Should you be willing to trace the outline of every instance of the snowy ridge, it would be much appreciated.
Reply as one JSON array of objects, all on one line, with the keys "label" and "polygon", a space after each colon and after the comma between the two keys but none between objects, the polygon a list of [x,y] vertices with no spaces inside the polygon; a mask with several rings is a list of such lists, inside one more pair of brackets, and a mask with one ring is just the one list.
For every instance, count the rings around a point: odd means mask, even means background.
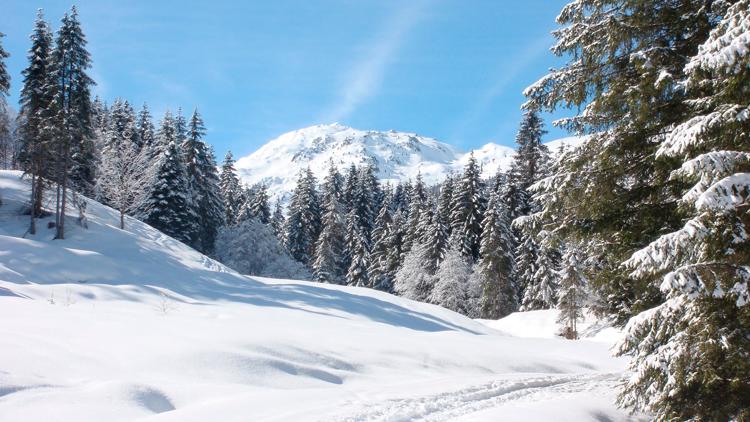
[{"label": "snowy ridge", "polygon": [[[119,230],[117,212],[92,200],[88,206],[88,229],[77,226],[71,216],[67,240],[53,240],[46,219],[41,219],[37,236],[26,235],[27,217],[18,213],[29,196],[29,185],[18,172],[0,171],[0,321],[0,421],[198,421],[463,420],[531,420],[545,420],[552,405],[561,420],[626,420],[626,416],[614,407],[612,384],[626,361],[610,357],[607,342],[583,340],[574,342],[553,338],[526,338],[504,334],[446,309],[402,299],[377,291],[290,280],[270,280],[243,276],[136,220],[127,219],[126,230]],[[522,314],[513,324],[526,324]]]},{"label": "snowy ridge", "polygon": [[[255,152],[237,160],[236,167],[243,182],[249,185],[265,182],[271,197],[286,200],[295,186],[298,173],[309,166],[318,179],[322,179],[332,162],[343,172],[350,165],[374,164],[377,169],[377,177],[383,182],[413,181],[420,172],[426,184],[431,185],[441,182],[450,172],[459,173],[469,159],[470,152],[464,153],[445,143],[413,133],[390,131],[363,131],[335,123],[326,125],[317,125],[286,133],[264,145]],[[485,178],[493,175],[500,169],[508,169],[515,153],[513,148],[490,143],[472,152],[481,165]],[[554,145],[575,143],[577,138],[564,138],[563,140],[553,141]]]}]

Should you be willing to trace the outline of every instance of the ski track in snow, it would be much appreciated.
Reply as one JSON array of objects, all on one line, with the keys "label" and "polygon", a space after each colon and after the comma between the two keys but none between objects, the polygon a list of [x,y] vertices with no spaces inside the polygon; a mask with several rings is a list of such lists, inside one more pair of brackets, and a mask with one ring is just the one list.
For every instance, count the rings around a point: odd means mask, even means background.
[{"label": "ski track in snow", "polygon": [[510,402],[523,401],[533,401],[545,397],[615,388],[620,376],[617,372],[607,374],[596,374],[544,376],[515,380],[500,380],[458,390],[420,397],[391,400],[375,405],[370,405],[360,402],[346,403],[358,408],[365,407],[367,410],[348,416],[339,416],[336,422],[356,422],[379,421],[397,422],[416,421],[432,422],[447,421],[482,410],[501,406]]}]

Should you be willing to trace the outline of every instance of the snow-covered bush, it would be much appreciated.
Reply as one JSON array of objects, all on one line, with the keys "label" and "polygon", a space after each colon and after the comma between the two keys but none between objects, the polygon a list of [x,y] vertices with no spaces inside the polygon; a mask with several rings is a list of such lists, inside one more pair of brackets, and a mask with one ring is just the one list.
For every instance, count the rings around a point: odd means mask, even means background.
[{"label": "snow-covered bush", "polygon": [[310,279],[311,275],[303,265],[293,260],[281,244],[269,225],[263,224],[254,219],[250,219],[236,225],[226,226],[220,230],[216,240],[215,252],[217,259],[226,265],[244,274],[268,277],[298,279]]}]

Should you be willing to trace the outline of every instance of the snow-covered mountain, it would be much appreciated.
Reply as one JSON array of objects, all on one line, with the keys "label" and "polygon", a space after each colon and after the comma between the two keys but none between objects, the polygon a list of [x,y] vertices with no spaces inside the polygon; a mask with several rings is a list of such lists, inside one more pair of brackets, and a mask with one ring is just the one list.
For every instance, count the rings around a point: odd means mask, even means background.
[{"label": "snow-covered mountain", "polygon": [[[267,143],[255,152],[238,160],[236,166],[243,182],[249,185],[262,182],[268,186],[270,195],[277,198],[286,199],[295,186],[299,172],[309,166],[317,177],[322,178],[332,162],[342,171],[350,165],[374,164],[377,169],[377,177],[384,182],[414,180],[419,172],[427,185],[441,182],[450,172],[460,172],[468,160],[469,154],[440,141],[413,133],[390,131],[363,131],[335,123],[309,127],[286,133]],[[515,153],[513,148],[490,143],[472,152],[483,167],[483,175],[489,176],[509,166]],[[573,143],[576,138],[566,138],[556,143]]]},{"label": "snow-covered mountain", "polygon": [[128,217],[125,230],[119,230],[117,212],[94,201],[87,201],[88,229],[77,225],[72,209],[65,240],[52,240],[54,230],[47,228],[52,216],[41,218],[37,235],[27,234],[28,216],[21,211],[29,196],[29,184],[17,171],[0,171],[0,421],[257,421],[539,421],[631,420],[614,405],[615,390],[626,360],[609,356],[611,336],[602,338],[598,327],[597,336],[572,342],[555,336],[555,311],[524,312],[500,321],[475,321],[437,306],[416,302],[369,289],[243,276],[143,223]]}]

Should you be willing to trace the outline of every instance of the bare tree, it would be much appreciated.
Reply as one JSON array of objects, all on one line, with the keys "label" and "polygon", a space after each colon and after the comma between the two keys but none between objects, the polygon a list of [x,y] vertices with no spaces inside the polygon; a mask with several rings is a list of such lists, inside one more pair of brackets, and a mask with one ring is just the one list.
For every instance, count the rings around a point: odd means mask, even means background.
[{"label": "bare tree", "polygon": [[124,142],[111,148],[103,154],[99,170],[100,172],[97,184],[97,188],[109,205],[120,212],[120,228],[125,229],[125,214],[132,211],[136,206],[142,202],[146,193],[146,188],[151,177],[151,167],[148,161],[148,155],[145,149],[139,151],[136,146],[128,142]]}]

